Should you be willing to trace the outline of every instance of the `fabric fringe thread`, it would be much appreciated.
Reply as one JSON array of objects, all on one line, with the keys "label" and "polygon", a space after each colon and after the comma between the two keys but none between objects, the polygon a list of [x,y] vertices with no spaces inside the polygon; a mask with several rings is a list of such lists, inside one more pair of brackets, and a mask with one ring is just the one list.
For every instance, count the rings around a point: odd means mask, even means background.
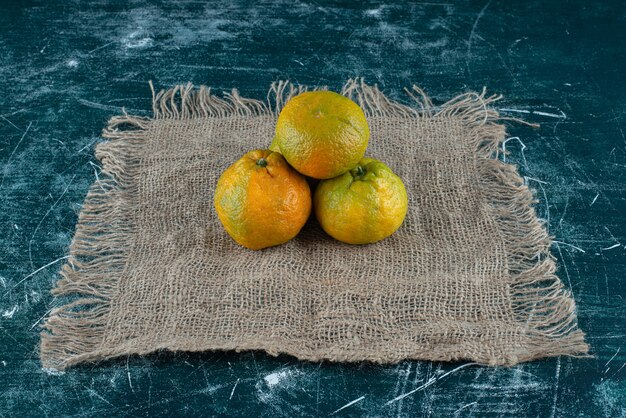
[{"label": "fabric fringe thread", "polygon": [[42,332],[41,353],[43,368],[61,370],[86,360],[99,358],[102,353],[98,348],[104,339],[111,301],[115,298],[119,279],[122,275],[134,232],[134,228],[127,216],[134,210],[133,203],[137,197],[138,172],[139,162],[131,157],[142,147],[145,140],[145,130],[151,122],[147,119],[125,115],[112,118],[103,133],[103,137],[111,140],[99,144],[96,150],[96,157],[101,161],[101,175],[89,189],[79,216],[75,234],[69,250],[70,257],[59,273],[61,278],[52,292],[55,296],[65,296],[75,299],[65,305],[52,310]]},{"label": "fabric fringe thread", "polygon": [[[134,234],[126,214],[136,206],[139,161],[133,159],[134,151],[142,147],[146,139],[146,130],[154,121],[205,118],[277,116],[288,101],[309,88],[284,81],[272,83],[265,101],[241,97],[236,88],[219,98],[207,87],[194,88],[191,83],[156,92],[151,82],[154,115],[152,119],[125,115],[112,118],[102,136],[109,140],[97,146],[96,155],[101,162],[103,176],[91,186],[80,214],[68,261],[61,271],[61,278],[52,294],[59,296],[79,296],[75,300],[52,311],[42,330],[41,356],[44,368],[60,370],[87,360],[96,360],[107,355],[99,348],[104,339],[111,302],[115,296]],[[435,106],[425,93],[416,85],[404,89],[413,106],[391,100],[374,85],[369,85],[359,78],[348,80],[341,90],[342,94],[358,103],[368,117],[421,118],[454,118],[463,122],[469,129],[471,144],[478,154],[477,165],[483,192],[495,217],[501,228],[503,241],[506,245],[512,305],[519,326],[526,330],[530,348],[511,360],[511,364],[541,357],[562,355],[585,356],[589,348],[577,326],[574,300],[555,274],[556,264],[549,251],[552,241],[543,224],[536,216],[533,204],[537,202],[514,167],[497,159],[505,134],[505,127],[497,122],[512,120],[532,126],[539,126],[517,119],[501,117],[490,105],[500,99],[499,95],[486,96],[486,91],[462,94],[439,106]]]},{"label": "fabric fringe thread", "polygon": [[545,221],[538,218],[533,205],[538,202],[513,166],[496,159],[482,159],[477,163],[483,192],[489,202],[491,211],[500,225],[500,231],[506,248],[512,306],[518,324],[526,330],[528,351],[520,354],[516,361],[526,361],[548,356],[568,355],[578,357],[589,357],[587,353],[589,348],[584,339],[584,335],[578,327],[575,304],[572,293],[565,289],[560,279],[555,275],[556,263],[549,250],[553,240],[546,230]]},{"label": "fabric fringe thread", "polygon": [[[210,87],[202,86],[195,88],[191,83],[156,92],[151,81],[149,84],[152,92],[153,119],[176,119],[180,120],[196,118],[225,117],[278,116],[285,104],[292,98],[306,91],[328,90],[328,87],[318,87],[311,90],[306,86],[294,84],[288,81],[279,81],[271,84],[266,101],[247,98],[243,98],[236,89],[223,93],[222,97],[215,95]],[[341,94],[357,102],[368,117],[411,117],[456,116],[471,124],[477,117],[504,120],[513,120],[532,126],[539,126],[519,119],[498,117],[496,111],[486,107],[502,97],[498,95],[487,96],[484,88],[481,94],[473,93],[462,94],[440,106],[435,106],[423,90],[415,85],[404,90],[411,102],[412,106],[399,103],[390,99],[375,85],[367,85],[362,78],[355,78],[347,81],[341,89]]]},{"label": "fabric fringe thread", "polygon": [[[491,212],[498,224],[507,255],[507,269],[509,273],[511,305],[517,324],[525,331],[527,348],[509,360],[510,364],[551,356],[567,355],[575,357],[588,357],[589,347],[585,341],[583,332],[578,328],[575,303],[572,295],[555,274],[556,262],[550,251],[553,239],[546,230],[545,221],[537,217],[534,206],[538,201],[518,173],[516,167],[497,159],[505,137],[505,127],[498,123],[502,118],[493,110],[484,109],[482,118],[476,106],[469,105],[464,111],[470,119],[470,137],[476,148],[478,157],[476,162],[480,185]],[[479,103],[483,98],[484,92],[475,98]]]}]

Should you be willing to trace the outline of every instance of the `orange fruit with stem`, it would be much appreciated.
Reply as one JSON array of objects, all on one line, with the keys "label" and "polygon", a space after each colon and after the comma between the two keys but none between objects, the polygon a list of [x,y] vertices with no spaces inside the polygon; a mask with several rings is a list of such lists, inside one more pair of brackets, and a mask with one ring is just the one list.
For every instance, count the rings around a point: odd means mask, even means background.
[{"label": "orange fruit with stem", "polygon": [[362,158],[353,169],[337,177],[319,182],[314,195],[314,208],[315,214],[324,231],[339,241],[351,244],[366,244],[379,241],[393,234],[402,224],[406,215],[408,206],[408,199],[405,187],[402,181],[388,166],[381,162],[370,158]]},{"label": "orange fruit with stem", "polygon": [[253,250],[257,250],[282,244],[295,237],[304,225],[311,212],[311,193],[307,182],[303,176],[290,167],[281,154],[270,150],[256,150],[249,152],[223,172],[217,183],[214,198],[214,206],[218,217],[227,232],[238,244]]}]

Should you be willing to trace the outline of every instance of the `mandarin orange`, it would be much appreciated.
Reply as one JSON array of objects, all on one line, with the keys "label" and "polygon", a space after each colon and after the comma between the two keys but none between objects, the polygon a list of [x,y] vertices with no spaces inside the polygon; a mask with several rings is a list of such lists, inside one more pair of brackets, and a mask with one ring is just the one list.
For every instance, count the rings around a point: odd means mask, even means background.
[{"label": "mandarin orange", "polygon": [[257,250],[282,244],[296,236],[305,223],[311,212],[311,191],[305,178],[289,166],[281,154],[270,150],[253,150],[232,165],[223,173],[218,181],[214,197],[214,206],[219,219],[230,236],[239,244],[250,249]]},{"label": "mandarin orange", "polygon": [[407,213],[408,201],[406,190],[402,181],[391,169],[382,162],[369,158],[362,158],[353,170],[334,178],[320,181],[314,195],[314,208],[315,214],[322,228],[335,239],[350,244],[364,244],[371,243],[384,239],[392,234],[401,226]]},{"label": "mandarin orange", "polygon": [[303,92],[287,102],[280,114],[276,124],[276,135],[271,147],[279,151],[295,169],[304,175],[318,179],[328,179],[342,174],[353,168],[363,156],[367,147],[370,133],[365,114],[357,104],[348,98],[330,91]]}]

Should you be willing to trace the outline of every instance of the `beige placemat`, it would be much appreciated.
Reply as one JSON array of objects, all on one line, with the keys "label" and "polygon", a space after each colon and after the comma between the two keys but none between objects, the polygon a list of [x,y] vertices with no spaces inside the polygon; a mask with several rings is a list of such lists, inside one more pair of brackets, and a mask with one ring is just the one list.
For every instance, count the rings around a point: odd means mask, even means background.
[{"label": "beige placemat", "polygon": [[409,197],[409,212],[403,225],[392,237],[368,246],[351,246],[332,240],[312,218],[297,238],[284,245],[256,252],[237,246],[220,225],[212,206],[213,190],[222,171],[249,150],[267,147],[273,136],[276,116],[288,99],[304,89],[283,81],[272,85],[266,101],[241,98],[235,89],[219,98],[203,87],[180,86],[154,94],[154,118],[126,116],[112,118],[96,151],[103,172],[88,191],[66,263],[53,294],[69,296],[65,304],[51,313],[42,332],[41,359],[44,367],[62,369],[78,363],[159,350],[264,350],[271,354],[286,353],[305,360],[396,362],[404,359],[449,360],[467,359],[490,365],[509,365],[546,356],[586,354],[588,347],[577,325],[574,301],[555,274],[555,262],[549,251],[551,240],[532,206],[534,199],[514,167],[499,160],[497,154],[506,132],[498,113],[489,106],[499,97],[471,92],[435,107],[419,88],[407,89],[412,106],[401,105],[360,80],[349,80],[341,91],[364,108],[372,133],[367,155],[384,161],[404,180]]}]

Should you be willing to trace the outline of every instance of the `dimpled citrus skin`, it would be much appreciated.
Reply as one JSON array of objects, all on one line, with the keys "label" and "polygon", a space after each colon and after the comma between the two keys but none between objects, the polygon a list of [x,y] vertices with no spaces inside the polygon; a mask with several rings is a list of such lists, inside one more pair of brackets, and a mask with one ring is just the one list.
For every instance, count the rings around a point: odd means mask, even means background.
[{"label": "dimpled citrus skin", "polygon": [[214,197],[214,206],[218,216],[226,231],[240,245],[253,250],[257,250],[282,244],[296,236],[305,223],[311,212],[311,193],[307,182],[303,176],[290,167],[280,153],[267,150],[256,150],[249,152],[227,169],[218,180]]},{"label": "dimpled citrus skin", "polygon": [[367,147],[370,131],[363,111],[355,102],[339,94],[329,91],[303,92],[290,100],[281,111],[276,124],[276,144],[287,161],[299,172],[313,178],[322,179],[332,178],[352,169],[363,156]]},{"label": "dimpled citrus skin", "polygon": [[383,239],[394,233],[402,224],[407,212],[408,202],[406,190],[401,179],[392,172],[390,168],[381,162],[370,158],[362,158],[354,169],[335,178],[321,181],[317,187],[314,196],[314,208],[315,214],[324,231],[337,240],[351,244],[369,244]]}]

